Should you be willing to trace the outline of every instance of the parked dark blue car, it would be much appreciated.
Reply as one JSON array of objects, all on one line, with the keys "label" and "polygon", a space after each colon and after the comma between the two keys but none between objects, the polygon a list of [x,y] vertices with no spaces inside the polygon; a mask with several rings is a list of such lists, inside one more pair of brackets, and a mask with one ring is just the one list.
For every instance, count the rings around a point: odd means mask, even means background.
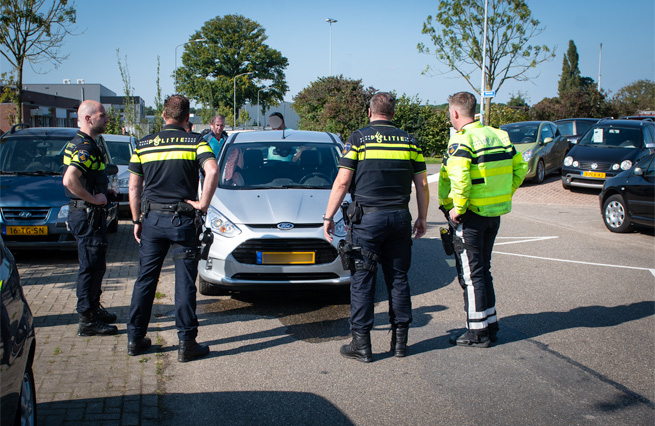
[{"label": "parked dark blue car", "polygon": [[[68,206],[69,199],[65,194],[62,180],[64,171],[63,158],[65,145],[75,136],[77,129],[71,128],[27,128],[19,130],[13,130],[4,134],[0,142],[0,232],[7,246],[13,249],[30,248],[48,248],[77,249],[77,242],[67,228]],[[117,229],[117,209],[115,204],[109,207],[107,217],[108,229]]]}]

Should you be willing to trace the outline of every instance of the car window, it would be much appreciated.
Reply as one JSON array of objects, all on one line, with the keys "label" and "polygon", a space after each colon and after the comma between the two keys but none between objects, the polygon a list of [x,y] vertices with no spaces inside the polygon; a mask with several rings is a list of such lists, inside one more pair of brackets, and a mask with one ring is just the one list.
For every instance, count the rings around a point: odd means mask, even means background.
[{"label": "car window", "polygon": [[538,124],[509,124],[501,126],[501,129],[507,132],[510,138],[510,140],[513,144],[530,143],[534,143],[537,138],[538,128]]},{"label": "car window", "polygon": [[108,147],[111,158],[111,162],[117,165],[128,165],[132,154],[130,141],[111,141],[105,140]]},{"label": "car window", "polygon": [[557,126],[551,124],[547,125],[550,127],[551,131],[554,135],[556,137],[561,135]]},{"label": "car window", "polygon": [[581,135],[585,133],[588,129],[592,127],[594,123],[585,121],[578,121],[576,127],[576,134]]},{"label": "car window", "polygon": [[574,123],[572,122],[562,122],[556,124],[561,134],[568,136],[577,134],[574,131],[573,126],[574,128]]},{"label": "car window", "polygon": [[554,135],[553,134],[552,130],[548,124],[544,124],[542,127],[541,132],[541,136],[540,134],[541,141],[545,141],[546,138],[553,138]]},{"label": "car window", "polygon": [[295,142],[258,142],[260,143],[234,144],[226,146],[226,153],[221,157],[219,187],[231,189],[313,188],[330,189],[337,172],[338,152],[332,144],[301,143]]},{"label": "car window", "polygon": [[5,172],[33,172],[60,173],[64,170],[63,163],[63,158],[64,148],[71,138],[58,138],[50,136],[27,136],[23,137],[19,136],[9,136],[0,140],[0,171]]},{"label": "car window", "polygon": [[649,130],[650,130],[651,126],[645,126],[645,128],[643,129],[647,130],[643,132],[644,139],[644,143],[645,145],[654,143],[653,136]]},{"label": "car window", "polygon": [[650,163],[649,163],[647,168],[644,168],[644,177],[651,178],[655,177],[655,160],[651,157]]},{"label": "car window", "polygon": [[641,129],[636,128],[601,126],[595,126],[581,138],[579,145],[583,145],[607,148],[619,148],[628,149],[641,148],[643,143],[642,141],[643,137],[641,133]]}]

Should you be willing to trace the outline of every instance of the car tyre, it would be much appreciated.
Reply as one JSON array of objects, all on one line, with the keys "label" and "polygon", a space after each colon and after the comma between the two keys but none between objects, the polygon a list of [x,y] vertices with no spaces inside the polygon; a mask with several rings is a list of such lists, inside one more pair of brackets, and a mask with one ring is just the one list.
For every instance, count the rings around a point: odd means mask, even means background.
[{"label": "car tyre", "polygon": [[229,291],[218,288],[200,277],[199,278],[199,285],[198,287],[200,294],[208,296],[217,296],[228,295]]},{"label": "car tyre", "polygon": [[534,179],[535,183],[540,184],[545,180],[545,166],[543,160],[540,159],[537,164],[536,174]]},{"label": "car tyre", "polygon": [[624,199],[619,194],[614,194],[606,200],[603,206],[603,217],[605,225],[611,232],[622,233],[630,231],[634,227],[631,221]]},{"label": "car tyre", "polygon": [[16,415],[15,425],[36,425],[36,397],[34,377],[32,367],[30,364],[24,373],[22,383],[21,385],[20,402]]}]

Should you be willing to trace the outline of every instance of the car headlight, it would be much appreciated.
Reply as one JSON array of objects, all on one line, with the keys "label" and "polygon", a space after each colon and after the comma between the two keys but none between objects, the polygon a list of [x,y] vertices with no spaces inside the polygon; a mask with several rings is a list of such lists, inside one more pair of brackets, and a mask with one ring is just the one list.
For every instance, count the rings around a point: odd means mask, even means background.
[{"label": "car headlight", "polygon": [[118,179],[118,186],[121,188],[129,188],[129,178]]},{"label": "car headlight", "polygon": [[67,220],[69,212],[69,205],[67,204],[61,207],[57,216],[58,219]]},{"label": "car headlight", "polygon": [[213,232],[219,235],[227,238],[231,238],[236,236],[240,234],[241,230],[216,209],[214,207],[210,206],[207,213],[206,224]]},{"label": "car headlight", "polygon": [[532,156],[532,151],[530,148],[523,153],[523,158],[526,162],[530,160]]},{"label": "car headlight", "polygon": [[632,169],[632,162],[629,160],[624,160],[621,164],[621,166],[620,166],[622,170],[629,170],[631,167]]},{"label": "car headlight", "polygon": [[563,164],[568,167],[572,165],[573,163],[573,158],[572,156],[569,156],[565,157]]},{"label": "car headlight", "polygon": [[618,170],[620,167],[621,166],[617,163],[616,163],[612,165],[612,170]]},{"label": "car headlight", "polygon": [[347,232],[345,223],[343,219],[342,217],[342,219],[335,223],[334,231],[334,235],[337,237],[345,237]]}]

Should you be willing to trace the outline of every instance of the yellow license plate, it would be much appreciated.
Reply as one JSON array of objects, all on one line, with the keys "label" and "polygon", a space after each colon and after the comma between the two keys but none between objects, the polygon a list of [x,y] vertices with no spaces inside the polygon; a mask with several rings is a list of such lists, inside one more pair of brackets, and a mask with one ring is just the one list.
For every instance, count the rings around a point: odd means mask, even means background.
[{"label": "yellow license plate", "polygon": [[6,235],[13,235],[11,236],[20,235],[34,236],[43,235],[48,235],[48,230],[47,226],[6,226]]},{"label": "yellow license plate", "polygon": [[584,171],[582,174],[585,177],[601,178],[605,178],[606,176],[607,175],[603,172]]},{"label": "yellow license plate", "polygon": [[257,264],[315,264],[315,252],[257,252]]}]

